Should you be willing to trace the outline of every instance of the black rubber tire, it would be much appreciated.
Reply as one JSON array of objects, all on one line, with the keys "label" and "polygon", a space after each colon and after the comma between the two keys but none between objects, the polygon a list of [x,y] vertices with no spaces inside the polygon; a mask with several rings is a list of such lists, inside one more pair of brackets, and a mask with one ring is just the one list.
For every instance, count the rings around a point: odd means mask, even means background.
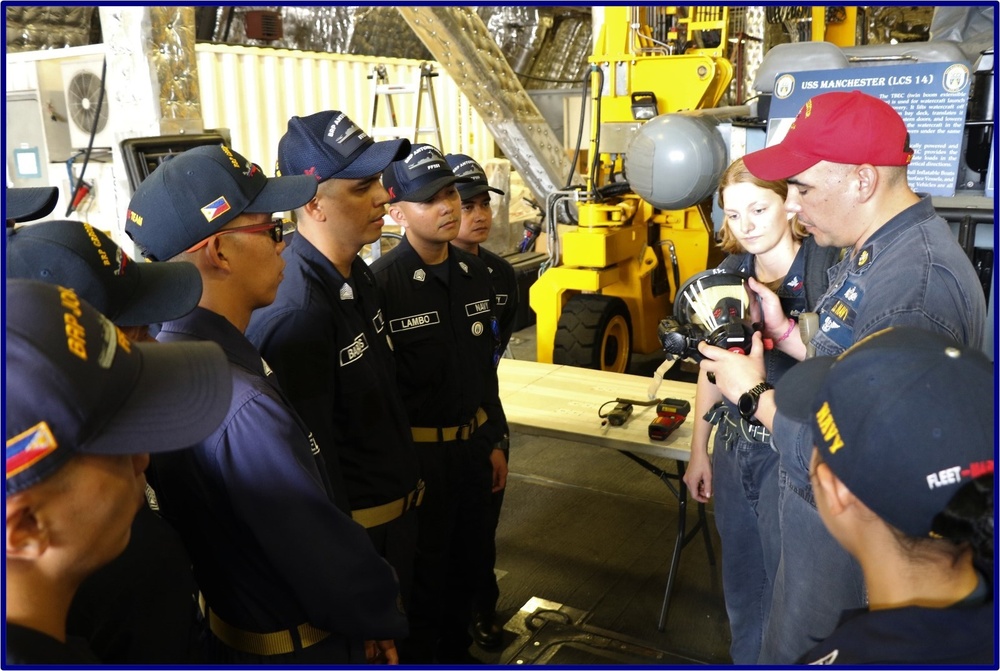
[{"label": "black rubber tire", "polygon": [[579,294],[569,299],[563,309],[558,323],[553,350],[553,362],[592,369],[626,373],[631,362],[632,350],[632,330],[630,316],[625,302],[617,297],[592,294]]}]

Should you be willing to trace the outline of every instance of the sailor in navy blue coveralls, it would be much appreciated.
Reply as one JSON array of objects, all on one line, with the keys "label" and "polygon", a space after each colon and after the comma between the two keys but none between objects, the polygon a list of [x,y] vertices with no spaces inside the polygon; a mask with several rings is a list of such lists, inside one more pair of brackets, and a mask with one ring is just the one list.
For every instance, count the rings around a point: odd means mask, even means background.
[{"label": "sailor in navy blue coveralls", "polygon": [[392,640],[407,635],[407,625],[393,568],[378,555],[363,528],[336,506],[321,448],[287,400],[270,368],[243,333],[253,311],[273,302],[284,269],[282,223],[271,221],[272,213],[296,209],[316,195],[316,183],[312,177],[294,176],[266,179],[258,167],[223,145],[190,149],[158,167],[137,189],[130,204],[128,231],[148,258],[182,260],[196,265],[205,284],[199,307],[184,317],[164,323],[157,337],[162,342],[200,340],[219,343],[228,358],[234,390],[224,422],[207,438],[175,458],[158,459],[150,468],[150,479],[158,495],[162,516],[175,525],[190,553],[209,630],[211,661],[234,663],[364,663],[368,641],[379,641],[380,652],[394,655]]},{"label": "sailor in navy blue coveralls", "polygon": [[[224,624],[214,632],[224,645],[216,645],[211,656],[217,661],[283,663],[364,663],[363,640],[372,638],[389,639],[405,636],[407,622],[398,602],[398,587],[391,568],[376,554],[363,529],[336,508],[320,448],[286,401],[276,381],[251,343],[226,319],[201,307],[188,316],[165,324],[156,338],[160,341],[210,340],[222,346],[231,364],[234,392],[229,414],[214,434],[192,449],[155,460],[149,469],[164,517],[175,524],[188,546],[212,627],[213,619]],[[244,633],[289,632],[293,650],[252,650],[263,637]],[[218,637],[223,631],[233,631],[231,639]],[[241,640],[254,642],[240,650]]]},{"label": "sailor in navy blue coveralls", "polygon": [[[499,322],[501,351],[505,351],[513,331],[518,309],[519,295],[516,274],[508,261],[483,246],[490,236],[493,220],[491,192],[504,197],[504,191],[490,185],[482,166],[470,156],[462,154],[447,154],[445,158],[455,174],[471,181],[456,183],[462,202],[462,221],[459,234],[451,244],[469,253],[478,256],[487,266],[496,296],[495,310]],[[481,564],[478,573],[472,635],[477,644],[489,650],[502,645],[502,629],[496,621],[496,610],[499,597],[499,588],[495,574],[496,552],[495,537],[506,489],[495,482],[490,507],[490,530],[486,535]],[[509,428],[504,426],[505,437],[500,450],[505,467],[509,465]]]},{"label": "sailor in navy blue coveralls", "polygon": [[[386,164],[409,151],[408,140],[373,141],[340,111],[325,111],[305,117],[292,117],[279,144],[278,164],[282,175],[309,174],[318,180],[316,196],[296,211],[297,229],[284,253],[284,276],[274,303],[253,313],[246,336],[260,349],[295,408],[324,449],[340,507],[366,529],[377,551],[396,569],[404,604],[408,603],[419,524],[414,509],[421,502],[424,491],[407,415],[397,387],[396,368],[375,277],[358,253],[363,246],[378,239],[388,197],[379,179]],[[327,143],[325,137],[349,137],[344,143]]]},{"label": "sailor in navy blue coveralls", "polygon": [[403,662],[467,662],[475,571],[485,535],[490,531],[487,514],[493,477],[490,453],[504,437],[505,421],[499,400],[496,366],[500,353],[499,325],[494,312],[495,298],[487,267],[479,259],[448,244],[458,232],[460,206],[455,177],[438,151],[428,145],[415,145],[407,159],[390,164],[382,177],[391,197],[389,213],[407,229],[403,241],[371,266],[385,294],[385,317],[397,357],[398,377],[426,485],[425,501],[419,510],[420,527],[414,587],[410,611],[411,636],[400,652]]}]

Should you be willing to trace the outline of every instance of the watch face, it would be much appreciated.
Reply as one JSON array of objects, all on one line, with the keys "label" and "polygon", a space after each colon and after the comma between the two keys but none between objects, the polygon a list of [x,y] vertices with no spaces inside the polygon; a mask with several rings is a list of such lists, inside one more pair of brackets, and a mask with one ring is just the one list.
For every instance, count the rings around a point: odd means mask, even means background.
[{"label": "watch face", "polygon": [[740,413],[744,418],[748,418],[752,415],[756,408],[756,398],[749,393],[745,393],[738,399],[738,409]]}]

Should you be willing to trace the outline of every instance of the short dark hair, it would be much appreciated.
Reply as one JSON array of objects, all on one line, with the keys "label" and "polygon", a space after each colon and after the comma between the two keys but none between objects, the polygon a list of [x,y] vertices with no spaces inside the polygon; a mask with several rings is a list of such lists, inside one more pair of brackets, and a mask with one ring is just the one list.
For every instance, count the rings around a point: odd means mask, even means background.
[{"label": "short dark hair", "polygon": [[974,479],[964,484],[955,494],[944,509],[934,517],[931,533],[959,545],[968,544],[973,548],[976,563],[982,565],[988,565],[993,562],[994,540],[994,483],[992,473]]}]

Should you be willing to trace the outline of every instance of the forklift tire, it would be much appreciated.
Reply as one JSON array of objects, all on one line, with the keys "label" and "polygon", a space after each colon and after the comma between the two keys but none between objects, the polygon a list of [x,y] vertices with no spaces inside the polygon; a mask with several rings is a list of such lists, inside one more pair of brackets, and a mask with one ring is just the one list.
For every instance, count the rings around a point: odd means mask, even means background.
[{"label": "forklift tire", "polygon": [[628,372],[632,353],[631,322],[627,307],[623,300],[617,297],[592,294],[579,294],[569,299],[563,308],[558,322],[553,351],[553,363],[566,364],[586,368],[624,373]]}]

